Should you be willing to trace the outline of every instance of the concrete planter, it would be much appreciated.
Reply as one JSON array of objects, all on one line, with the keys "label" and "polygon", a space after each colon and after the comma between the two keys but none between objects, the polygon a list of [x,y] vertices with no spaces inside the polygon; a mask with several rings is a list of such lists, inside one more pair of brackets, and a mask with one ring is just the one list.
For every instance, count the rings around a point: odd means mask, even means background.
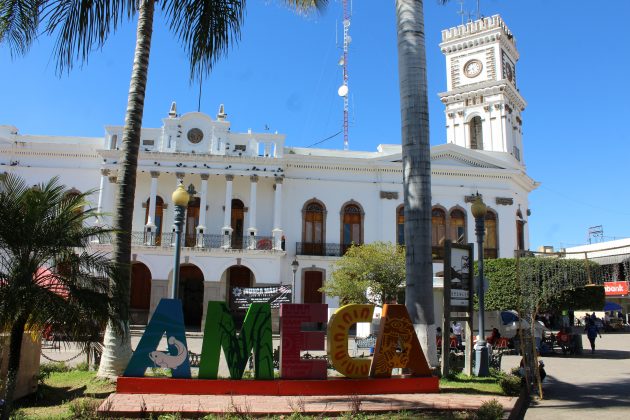
[{"label": "concrete planter", "polygon": [[[37,390],[41,351],[41,337],[39,334],[34,337],[29,333],[25,333],[23,337],[19,371],[14,396],[14,400],[33,393]],[[9,334],[0,334],[0,378],[7,378],[9,343]],[[4,393],[4,380],[0,385],[0,390]]]}]

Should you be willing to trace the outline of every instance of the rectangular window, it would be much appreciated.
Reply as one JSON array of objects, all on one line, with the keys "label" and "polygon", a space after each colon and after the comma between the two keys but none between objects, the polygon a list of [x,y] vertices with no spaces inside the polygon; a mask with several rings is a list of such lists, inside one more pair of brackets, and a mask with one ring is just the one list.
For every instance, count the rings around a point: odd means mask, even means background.
[{"label": "rectangular window", "polygon": [[142,145],[145,146],[154,146],[154,140],[151,140],[145,139],[143,140],[142,141]]}]

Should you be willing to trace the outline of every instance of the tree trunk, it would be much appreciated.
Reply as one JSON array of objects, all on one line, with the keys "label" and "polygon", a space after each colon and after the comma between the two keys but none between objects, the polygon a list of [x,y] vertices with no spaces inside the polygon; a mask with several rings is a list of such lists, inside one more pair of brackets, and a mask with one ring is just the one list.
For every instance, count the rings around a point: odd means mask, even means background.
[{"label": "tree trunk", "polygon": [[114,262],[114,280],[117,284],[118,310],[122,325],[123,334],[112,330],[113,324],[108,323],[104,350],[98,374],[99,377],[115,377],[121,375],[132,353],[129,335],[129,312],[131,235],[134,206],[138,155],[140,140],[151,43],[154,12],[154,0],[142,0],[139,11],[137,30],[137,39],[129,91],[118,176],[118,197],[113,227],[117,230],[113,244]]},{"label": "tree trunk", "polygon": [[424,31],[423,4],[422,0],[396,0],[396,4],[401,112],[405,234],[406,256],[406,305],[422,346],[431,366],[437,366],[433,293],[433,277],[431,243],[431,177],[426,62]]},{"label": "tree trunk", "polygon": [[14,324],[11,329],[10,335],[8,368],[7,372],[6,385],[4,393],[4,405],[2,408],[1,420],[8,420],[12,410],[14,393],[17,381],[17,378],[20,365],[20,360],[24,330],[26,323],[26,318],[20,317]]}]

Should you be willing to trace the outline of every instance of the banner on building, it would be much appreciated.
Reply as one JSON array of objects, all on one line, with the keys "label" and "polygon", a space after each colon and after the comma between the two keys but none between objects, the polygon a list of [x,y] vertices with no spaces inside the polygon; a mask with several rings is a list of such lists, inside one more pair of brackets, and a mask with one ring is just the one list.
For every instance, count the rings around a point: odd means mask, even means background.
[{"label": "banner on building", "polygon": [[241,288],[243,287],[234,287],[231,294],[232,300],[230,305],[233,310],[246,311],[249,307],[251,303],[270,303],[272,309],[277,308],[283,303],[291,303],[292,299],[292,289],[290,285],[275,285],[273,286]]},{"label": "banner on building", "polygon": [[618,282],[604,282],[605,294],[607,296],[618,296],[627,295],[629,292],[628,282],[624,281]]}]

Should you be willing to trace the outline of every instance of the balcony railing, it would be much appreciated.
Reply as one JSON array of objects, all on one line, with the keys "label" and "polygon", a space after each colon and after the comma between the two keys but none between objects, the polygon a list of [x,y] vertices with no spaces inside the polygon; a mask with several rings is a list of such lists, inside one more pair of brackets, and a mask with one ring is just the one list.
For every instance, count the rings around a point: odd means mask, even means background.
[{"label": "balcony railing", "polygon": [[[181,235],[181,246],[189,248],[212,249],[227,249],[262,250],[273,250],[273,236],[256,236],[230,237],[229,245],[225,243],[224,235],[218,234],[203,234],[201,235]],[[158,234],[150,232],[132,232],[131,237],[132,246],[163,247],[167,248],[175,245],[175,233],[169,232]],[[113,234],[102,236],[99,241],[102,244],[111,244],[113,241]]]},{"label": "balcony railing", "polygon": [[300,242],[296,242],[296,255],[321,256],[327,256],[338,257],[342,256],[350,245],[346,245],[335,243],[318,243]]}]

